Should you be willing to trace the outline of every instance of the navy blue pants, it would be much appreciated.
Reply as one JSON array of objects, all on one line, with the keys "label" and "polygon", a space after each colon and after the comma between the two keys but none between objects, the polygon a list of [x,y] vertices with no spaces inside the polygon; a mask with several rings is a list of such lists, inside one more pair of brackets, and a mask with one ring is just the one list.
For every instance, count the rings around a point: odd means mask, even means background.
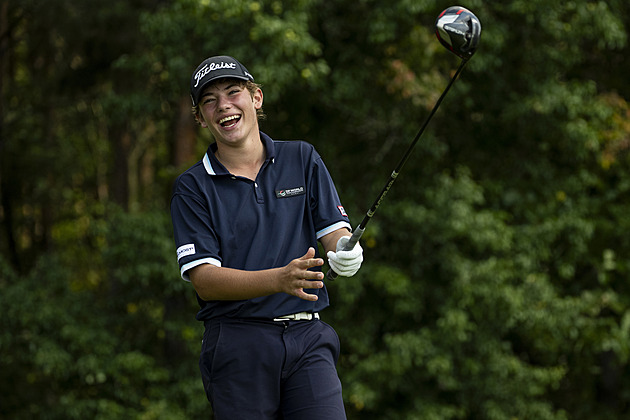
[{"label": "navy blue pants", "polygon": [[338,336],[332,327],[320,320],[304,321],[268,321],[221,319],[206,322],[200,361],[200,368],[206,393],[216,420],[258,419],[291,420],[325,419],[329,420],[346,419],[341,390],[341,385],[336,369],[340,348]]}]

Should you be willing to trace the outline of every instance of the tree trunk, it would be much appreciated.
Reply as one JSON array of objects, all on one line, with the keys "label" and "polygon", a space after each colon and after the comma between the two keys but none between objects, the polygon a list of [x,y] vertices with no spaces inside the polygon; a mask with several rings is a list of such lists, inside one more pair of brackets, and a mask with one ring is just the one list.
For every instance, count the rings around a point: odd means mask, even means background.
[{"label": "tree trunk", "polygon": [[191,112],[191,103],[189,97],[184,97],[180,100],[179,111],[177,122],[175,129],[173,157],[173,165],[178,169],[199,159],[195,154],[196,138],[196,131],[197,127]]},{"label": "tree trunk", "polygon": [[126,211],[129,209],[129,171],[128,158],[131,148],[132,141],[130,132],[127,127],[120,127],[117,129],[113,130],[113,164],[113,172],[111,176],[111,191],[113,201]]}]

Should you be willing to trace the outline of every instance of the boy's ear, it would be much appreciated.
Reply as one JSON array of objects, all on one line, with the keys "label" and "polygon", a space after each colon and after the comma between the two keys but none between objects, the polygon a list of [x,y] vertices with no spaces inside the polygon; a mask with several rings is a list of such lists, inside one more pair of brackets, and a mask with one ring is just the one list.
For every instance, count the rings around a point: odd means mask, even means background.
[{"label": "boy's ear", "polygon": [[253,96],[253,101],[256,109],[258,109],[262,108],[263,102],[263,93],[261,89],[259,88],[257,88],[257,89]]},{"label": "boy's ear", "polygon": [[204,119],[201,116],[199,111],[194,114],[195,121],[203,128],[207,128],[208,126]]}]

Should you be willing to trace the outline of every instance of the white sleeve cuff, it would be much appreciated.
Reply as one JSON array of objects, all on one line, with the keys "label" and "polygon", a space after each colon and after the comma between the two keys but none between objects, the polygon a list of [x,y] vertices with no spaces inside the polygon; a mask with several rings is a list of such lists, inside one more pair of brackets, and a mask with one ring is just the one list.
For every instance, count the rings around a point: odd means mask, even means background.
[{"label": "white sleeve cuff", "polygon": [[197,266],[204,264],[210,264],[221,268],[221,261],[214,258],[205,258],[203,259],[196,260],[182,266],[180,270],[182,279],[186,281],[191,281],[187,272],[191,269]]},{"label": "white sleeve cuff", "polygon": [[352,227],[351,226],[348,222],[342,221],[341,221],[327,227],[317,232],[316,235],[318,240],[320,239],[324,236],[330,233],[340,229],[343,228],[347,228],[350,232],[352,231]]}]

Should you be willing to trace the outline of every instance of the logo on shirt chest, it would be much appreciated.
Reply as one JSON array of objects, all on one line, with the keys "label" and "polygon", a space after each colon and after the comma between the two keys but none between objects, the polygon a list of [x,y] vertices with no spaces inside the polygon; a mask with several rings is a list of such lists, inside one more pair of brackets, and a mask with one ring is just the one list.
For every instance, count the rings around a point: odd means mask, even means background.
[{"label": "logo on shirt chest", "polygon": [[305,194],[305,189],[304,185],[299,187],[277,190],[275,192],[277,198],[287,198],[301,195]]}]

